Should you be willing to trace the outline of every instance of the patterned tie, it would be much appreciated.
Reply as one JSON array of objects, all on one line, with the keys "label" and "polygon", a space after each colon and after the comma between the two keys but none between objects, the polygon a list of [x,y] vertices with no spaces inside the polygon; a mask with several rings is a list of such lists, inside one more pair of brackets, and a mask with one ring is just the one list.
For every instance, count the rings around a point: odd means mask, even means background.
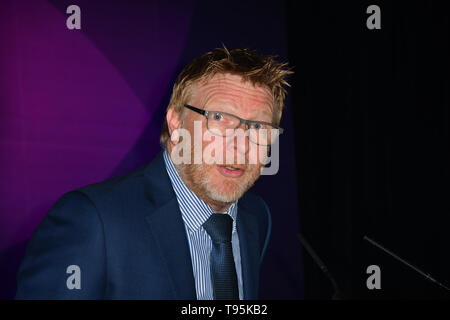
[{"label": "patterned tie", "polygon": [[215,300],[238,300],[239,296],[236,272],[232,248],[232,226],[233,220],[228,214],[220,213],[213,213],[203,225],[203,227],[212,239],[212,247],[210,263]]}]

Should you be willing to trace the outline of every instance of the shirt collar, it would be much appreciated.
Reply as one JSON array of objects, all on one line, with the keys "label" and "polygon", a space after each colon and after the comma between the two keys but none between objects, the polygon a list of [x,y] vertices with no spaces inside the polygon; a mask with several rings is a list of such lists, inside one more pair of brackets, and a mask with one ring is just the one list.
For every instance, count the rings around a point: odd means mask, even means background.
[{"label": "shirt collar", "polygon": [[[164,150],[163,155],[165,166],[175,192],[182,216],[184,222],[190,230],[197,231],[208,219],[215,211],[186,186],[176,169],[166,149]],[[227,211],[226,214],[230,215],[233,220],[233,229],[236,228],[237,204],[238,200],[236,200]]]}]

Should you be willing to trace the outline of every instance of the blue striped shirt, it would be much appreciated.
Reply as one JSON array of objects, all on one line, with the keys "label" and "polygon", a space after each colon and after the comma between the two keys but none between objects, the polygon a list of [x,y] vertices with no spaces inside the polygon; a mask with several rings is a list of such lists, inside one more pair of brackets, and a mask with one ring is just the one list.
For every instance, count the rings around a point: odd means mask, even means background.
[{"label": "blue striped shirt", "polygon": [[[165,165],[178,201],[187,236],[195,281],[197,300],[210,300],[214,299],[213,288],[210,271],[210,256],[212,248],[212,242],[210,237],[202,226],[214,211],[214,210],[185,185],[174,166],[168,152],[164,150],[164,159]],[[237,199],[230,207],[226,213],[230,215],[233,219],[232,242],[233,254],[235,263],[238,282],[239,294],[239,298],[243,300],[243,292],[241,262],[238,233],[236,228],[237,206]]]}]

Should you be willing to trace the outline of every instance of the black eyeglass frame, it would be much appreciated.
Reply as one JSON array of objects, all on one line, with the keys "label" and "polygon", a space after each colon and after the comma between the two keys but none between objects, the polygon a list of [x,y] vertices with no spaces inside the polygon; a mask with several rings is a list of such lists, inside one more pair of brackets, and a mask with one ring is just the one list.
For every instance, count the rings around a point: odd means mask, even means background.
[{"label": "black eyeglass frame", "polygon": [[213,113],[215,112],[223,114],[239,119],[240,123],[239,124],[234,130],[241,127],[242,123],[245,123],[247,129],[249,129],[249,125],[257,123],[262,124],[269,125],[279,130],[279,135],[283,134],[284,129],[272,123],[262,121],[250,120],[243,119],[235,115],[226,112],[214,110],[206,110],[197,108],[188,104],[186,104],[183,106],[206,117],[207,121],[209,113]]}]

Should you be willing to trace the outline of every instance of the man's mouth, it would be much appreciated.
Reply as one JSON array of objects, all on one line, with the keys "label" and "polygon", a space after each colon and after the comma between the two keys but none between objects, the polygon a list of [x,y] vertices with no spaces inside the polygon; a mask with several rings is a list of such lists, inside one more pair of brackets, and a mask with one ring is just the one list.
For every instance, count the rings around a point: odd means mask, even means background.
[{"label": "man's mouth", "polygon": [[224,176],[227,177],[236,178],[242,176],[245,170],[244,169],[239,167],[231,166],[218,165],[217,167],[219,172]]}]

